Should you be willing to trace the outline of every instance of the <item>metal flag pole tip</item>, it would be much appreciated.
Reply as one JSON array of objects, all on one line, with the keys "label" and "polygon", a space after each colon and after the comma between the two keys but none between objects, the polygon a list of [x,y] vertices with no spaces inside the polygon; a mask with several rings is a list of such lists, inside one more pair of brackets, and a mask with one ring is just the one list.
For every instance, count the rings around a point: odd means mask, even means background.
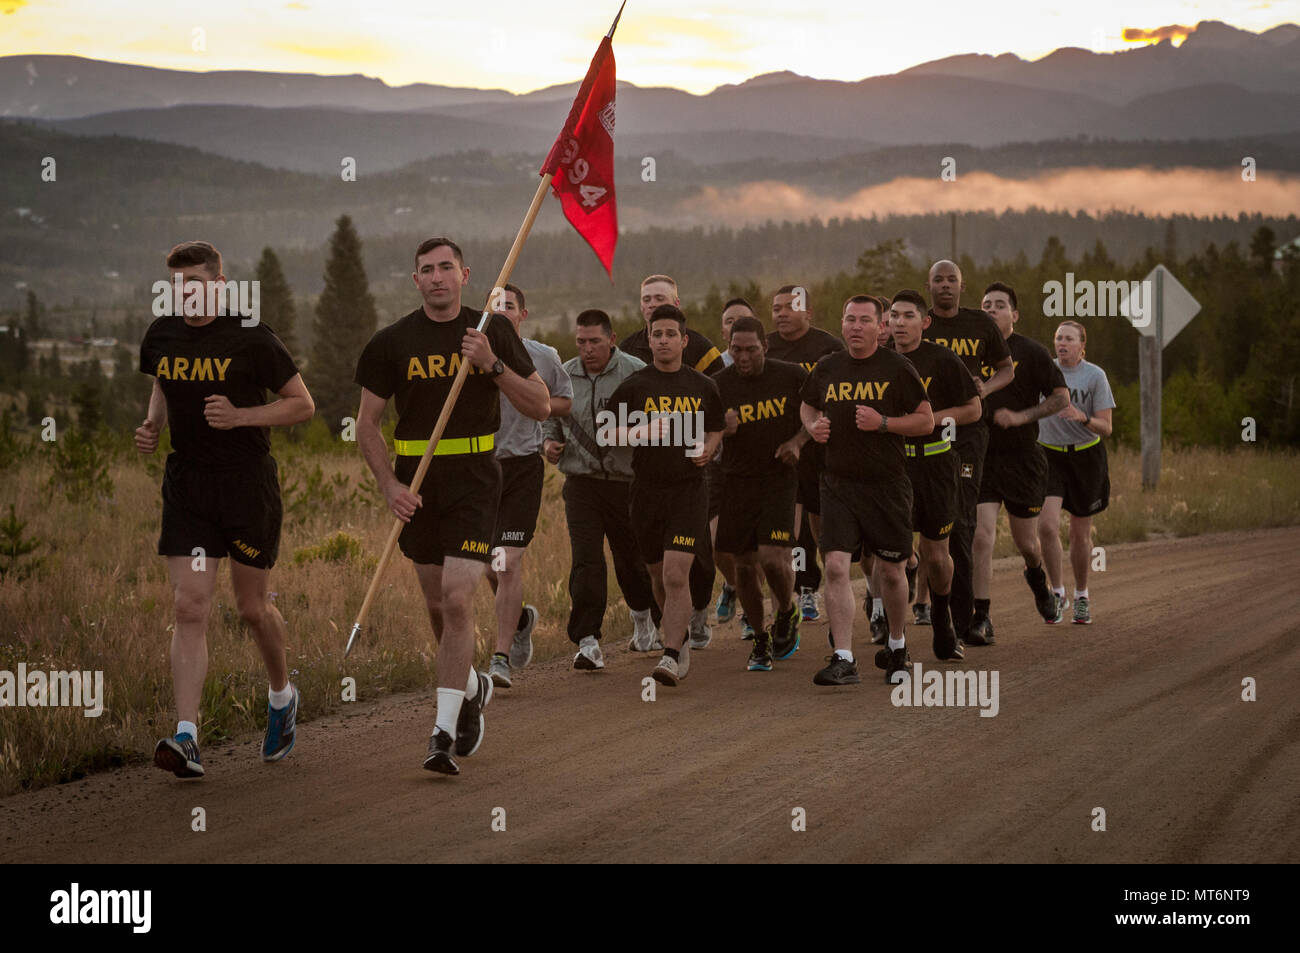
[{"label": "metal flag pole tip", "polygon": [[626,4],[626,0],[623,1],[611,27],[607,34],[607,38],[612,39]]},{"label": "metal flag pole tip", "polygon": [[354,622],[345,649],[344,658],[348,657],[360,633],[361,627],[361,622]]}]

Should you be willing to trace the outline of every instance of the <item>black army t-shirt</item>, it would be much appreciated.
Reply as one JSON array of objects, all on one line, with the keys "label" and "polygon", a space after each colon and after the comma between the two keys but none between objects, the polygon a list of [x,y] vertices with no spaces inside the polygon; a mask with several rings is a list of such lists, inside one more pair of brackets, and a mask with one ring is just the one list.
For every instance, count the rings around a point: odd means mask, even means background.
[{"label": "black army t-shirt", "polygon": [[[616,418],[627,418],[630,429],[642,419],[633,415],[691,415],[692,436],[703,442],[708,433],[722,431],[725,425],[723,406],[716,386],[710,378],[688,367],[682,367],[673,372],[662,371],[651,365],[634,373],[621,383],[608,400],[604,409]],[[686,453],[687,447],[678,440],[677,445],[637,446],[633,448],[632,465],[635,482],[661,484],[704,477],[704,471]],[[673,434],[680,433],[681,416],[673,423]],[[620,406],[627,408],[620,413]]]},{"label": "black army t-shirt", "polygon": [[743,376],[733,364],[714,377],[725,409],[735,411],[738,418],[737,433],[724,437],[723,471],[731,477],[770,477],[777,480],[794,479],[796,470],[775,457],[778,446],[792,438],[802,427],[799,410],[801,401],[800,390],[808,375],[801,366],[783,361],[765,360],[762,374]]},{"label": "black army t-shirt", "polygon": [[905,478],[904,436],[898,434],[862,431],[856,424],[857,405],[867,405],[886,417],[898,417],[912,413],[928,398],[915,367],[905,358],[888,349],[878,348],[869,358],[855,358],[846,350],[826,356],[818,362],[802,389],[802,400],[822,412],[830,419],[831,428],[826,454],[826,471],[842,478],[871,483],[892,482]]},{"label": "black army t-shirt", "polygon": [[959,307],[957,315],[950,317],[940,317],[930,311],[931,323],[922,333],[923,340],[932,341],[946,347],[962,360],[969,374],[979,376],[984,365],[992,366],[1008,358],[1009,352],[1005,340],[993,319],[983,311]]},{"label": "black army t-shirt", "polygon": [[[682,365],[711,376],[720,371],[725,365],[721,354],[708,337],[699,332],[688,327],[684,332],[687,338],[682,357]],[[646,328],[643,327],[618,343],[624,352],[641,359],[647,366],[653,366],[654,361]]]},{"label": "black army t-shirt", "polygon": [[1010,384],[989,396],[984,402],[984,418],[989,431],[988,451],[1011,452],[1028,449],[1036,442],[1038,435],[1038,422],[1034,421],[1017,427],[1003,428],[993,422],[993,414],[999,407],[1017,411],[1029,409],[1051,394],[1054,389],[1066,386],[1063,374],[1042,344],[1013,332],[1007,340],[1016,374]]},{"label": "black army t-shirt", "polygon": [[787,341],[774,331],[767,335],[767,359],[777,360],[800,364],[810,373],[819,359],[827,354],[845,350],[845,346],[840,339],[819,328],[810,327],[804,335],[793,341]]},{"label": "black army t-shirt", "polygon": [[960,359],[945,347],[936,343],[922,340],[914,350],[902,355],[914,365],[926,390],[931,407],[935,414],[935,428],[929,435],[919,438],[908,438],[909,443],[923,448],[925,444],[942,440],[944,427],[939,415],[939,411],[961,406],[977,395],[974,382]]},{"label": "black army t-shirt", "polygon": [[[466,329],[476,327],[482,313],[466,306],[450,321],[432,321],[421,307],[377,332],[366,345],[358,361],[354,381],[385,400],[394,397],[398,418],[394,438],[402,440],[429,440],[462,362],[461,348]],[[470,369],[443,436],[450,439],[491,435],[500,429],[500,392],[494,380],[476,366]],[[485,331],[494,353],[506,366],[524,378],[532,375],[536,368],[508,318],[493,313]]]},{"label": "black army t-shirt", "polygon": [[267,392],[277,393],[299,372],[290,354],[274,333],[264,322],[245,328],[237,315],[219,316],[203,326],[192,326],[179,316],[160,317],[150,325],[141,344],[139,371],[156,377],[166,399],[172,446],[179,457],[187,462],[213,467],[231,467],[259,459],[270,451],[269,428],[240,426],[225,431],[211,427],[203,415],[208,395],[224,395],[235,408],[266,404]]}]

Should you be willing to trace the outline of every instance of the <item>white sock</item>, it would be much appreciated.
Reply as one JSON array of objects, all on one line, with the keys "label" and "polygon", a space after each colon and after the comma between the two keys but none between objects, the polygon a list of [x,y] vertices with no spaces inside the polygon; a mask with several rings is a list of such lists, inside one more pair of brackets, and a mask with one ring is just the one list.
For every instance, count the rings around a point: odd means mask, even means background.
[{"label": "white sock", "polygon": [[854,657],[852,651],[847,649],[836,649],[834,654],[845,659],[850,662],[854,662]]},{"label": "white sock", "polygon": [[477,672],[471,666],[464,697],[471,700],[477,696],[479,688],[479,680],[477,676]]},{"label": "white sock", "polygon": [[445,731],[454,739],[456,735],[456,727],[461,707],[465,697],[465,692],[459,690],[439,687],[437,691],[437,708],[435,729]]},{"label": "white sock", "polygon": [[1065,586],[1055,587],[1053,589],[1054,594],[1058,597],[1064,598],[1065,592]]},{"label": "white sock", "polygon": [[195,723],[188,721],[179,721],[176,733],[176,735],[184,734],[188,734],[197,741],[198,730]]},{"label": "white sock", "polygon": [[904,648],[906,644],[904,638],[895,639],[891,635],[888,641],[888,646],[891,651]]},{"label": "white sock", "polygon": [[277,691],[268,687],[268,698],[270,707],[278,710],[286,707],[293,700],[293,687],[291,682],[286,682],[284,689]]},{"label": "white sock", "polygon": [[1077,600],[1080,598],[1088,598],[1088,591],[1086,588],[1081,591],[1076,588],[1074,591],[1074,599]]},{"label": "white sock", "polygon": [[883,598],[873,598],[872,619],[873,621],[881,618],[884,614]]}]

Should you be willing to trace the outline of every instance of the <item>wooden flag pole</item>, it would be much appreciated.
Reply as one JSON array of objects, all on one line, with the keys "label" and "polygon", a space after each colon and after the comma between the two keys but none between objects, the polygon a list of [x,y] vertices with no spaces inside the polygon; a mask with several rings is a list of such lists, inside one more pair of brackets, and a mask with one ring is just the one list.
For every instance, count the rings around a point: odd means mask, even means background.
[{"label": "wooden flag pole", "polygon": [[[483,332],[493,311],[491,306],[494,294],[508,282],[519,255],[539,212],[553,177],[549,172],[542,176],[538,188],[493,288],[489,292],[488,299],[477,327],[478,331]],[[470,369],[470,361],[462,361],[409,488],[413,495],[418,492],[431,461],[434,450],[445,429]],[[384,573],[395,549],[404,524],[402,520],[395,518],[383,552],[351,631],[345,648],[344,659],[349,655],[359,635]]]}]

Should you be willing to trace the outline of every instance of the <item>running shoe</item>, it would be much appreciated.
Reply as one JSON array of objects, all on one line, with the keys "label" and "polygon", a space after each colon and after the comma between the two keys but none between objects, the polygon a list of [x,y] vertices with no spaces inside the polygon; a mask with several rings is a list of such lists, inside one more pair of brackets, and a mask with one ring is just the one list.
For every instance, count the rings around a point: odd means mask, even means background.
[{"label": "running shoe", "polygon": [[591,671],[604,669],[603,655],[597,640],[594,636],[586,636],[579,642],[578,651],[574,657],[573,666],[574,670]]},{"label": "running shoe", "polygon": [[482,672],[475,672],[478,682],[478,690],[474,698],[465,697],[462,703],[457,722],[457,733],[454,744],[456,754],[462,757],[472,756],[479,748],[483,739],[485,724],[483,712],[491,700],[493,692],[493,681]]},{"label": "running shoe", "polygon": [[817,594],[815,590],[806,587],[801,590],[799,601],[799,606],[803,622],[816,622],[819,618],[819,612],[817,604]]},{"label": "running shoe", "polygon": [[751,640],[755,638],[755,631],[747,617],[743,612],[740,618],[741,632],[741,636],[742,640]]},{"label": "running shoe", "polygon": [[777,660],[784,660],[789,658],[798,650],[800,643],[800,631],[801,617],[799,607],[793,606],[785,613],[778,612],[772,626],[772,644],[771,649],[773,657]]},{"label": "running shoe", "polygon": [[445,730],[436,730],[429,740],[428,753],[423,765],[426,770],[452,775],[458,775],[460,770],[458,765],[452,756],[453,740]]},{"label": "running shoe", "polygon": [[638,652],[647,652],[662,649],[663,647],[657,628],[653,622],[650,609],[638,612],[634,611],[630,613],[634,624],[634,632],[628,644],[629,651]]},{"label": "running shoe", "polygon": [[[885,682],[892,684],[898,684],[902,679],[896,678],[900,673],[905,677],[911,677],[907,667],[911,664],[907,647],[891,650],[887,648],[882,651],[888,654],[885,666]],[[877,666],[881,665],[880,652],[877,656]]]},{"label": "running shoe", "polygon": [[1044,569],[1040,566],[1036,568],[1024,570],[1024,577],[1034,596],[1035,604],[1037,610],[1045,622],[1053,623],[1056,612],[1056,603],[1055,596],[1048,583]]},{"label": "running shoe", "polygon": [[747,664],[748,671],[769,671],[773,670],[772,637],[770,631],[765,631],[755,635],[754,642]]},{"label": "running shoe", "polygon": [[685,679],[689,673],[691,662],[691,649],[690,640],[686,639],[679,651],[679,657],[677,661],[677,673],[679,681]]},{"label": "running shoe", "polygon": [[525,605],[522,611],[527,618],[524,626],[515,632],[509,651],[509,657],[510,665],[513,670],[520,670],[529,664],[533,655],[533,648],[531,636],[539,619],[538,609],[531,605]]},{"label": "running shoe", "polygon": [[962,640],[969,645],[985,646],[994,644],[995,639],[993,627],[989,618],[985,615],[976,615],[972,620],[970,627]]},{"label": "running shoe", "polygon": [[883,614],[870,620],[871,640],[871,644],[882,644],[889,638],[889,625],[886,616]]},{"label": "running shoe", "polygon": [[1048,624],[1059,624],[1063,622],[1066,603],[1064,598],[1053,593],[1053,601],[1055,609],[1053,617],[1047,620]]},{"label": "running shoe", "polygon": [[492,657],[489,668],[489,677],[496,686],[506,688],[512,688],[511,665],[508,656],[503,653],[495,653]]},{"label": "running shoe", "polygon": [[261,755],[264,762],[271,762],[281,760],[291,752],[296,739],[296,720],[299,704],[299,690],[293,685],[293,695],[290,701],[284,708],[278,709],[268,706],[268,722]]},{"label": "running shoe", "polygon": [[828,659],[828,665],[813,676],[814,684],[828,686],[856,684],[861,681],[860,674],[855,661],[851,661],[837,654],[832,654]]},{"label": "running shoe", "polygon": [[154,751],[154,762],[157,767],[171,771],[179,778],[196,778],[204,776],[204,770],[201,764],[199,749],[196,741],[188,732],[177,735],[173,738],[160,739]]},{"label": "running shoe", "polygon": [[677,686],[680,680],[678,662],[665,654],[659,661],[652,672],[652,676],[656,682],[669,686]]},{"label": "running shoe", "polygon": [[711,628],[706,621],[706,612],[702,610],[697,610],[692,613],[688,629],[688,634],[690,647],[694,649],[703,649],[708,647],[712,640]]},{"label": "running shoe", "polygon": [[952,626],[950,616],[946,613],[935,617],[932,630],[933,634],[932,643],[933,651],[936,658],[942,661],[958,661],[964,659],[964,653],[962,645],[958,639]]},{"label": "running shoe", "polygon": [[914,607],[914,625],[932,625],[932,619],[931,606],[927,603],[917,603]]},{"label": "running shoe", "polygon": [[1073,623],[1078,624],[1091,624],[1090,607],[1088,596],[1077,596],[1074,601]]},{"label": "running shoe", "polygon": [[736,590],[731,586],[724,583],[715,608],[717,620],[721,625],[729,621],[734,617],[736,602]]}]

